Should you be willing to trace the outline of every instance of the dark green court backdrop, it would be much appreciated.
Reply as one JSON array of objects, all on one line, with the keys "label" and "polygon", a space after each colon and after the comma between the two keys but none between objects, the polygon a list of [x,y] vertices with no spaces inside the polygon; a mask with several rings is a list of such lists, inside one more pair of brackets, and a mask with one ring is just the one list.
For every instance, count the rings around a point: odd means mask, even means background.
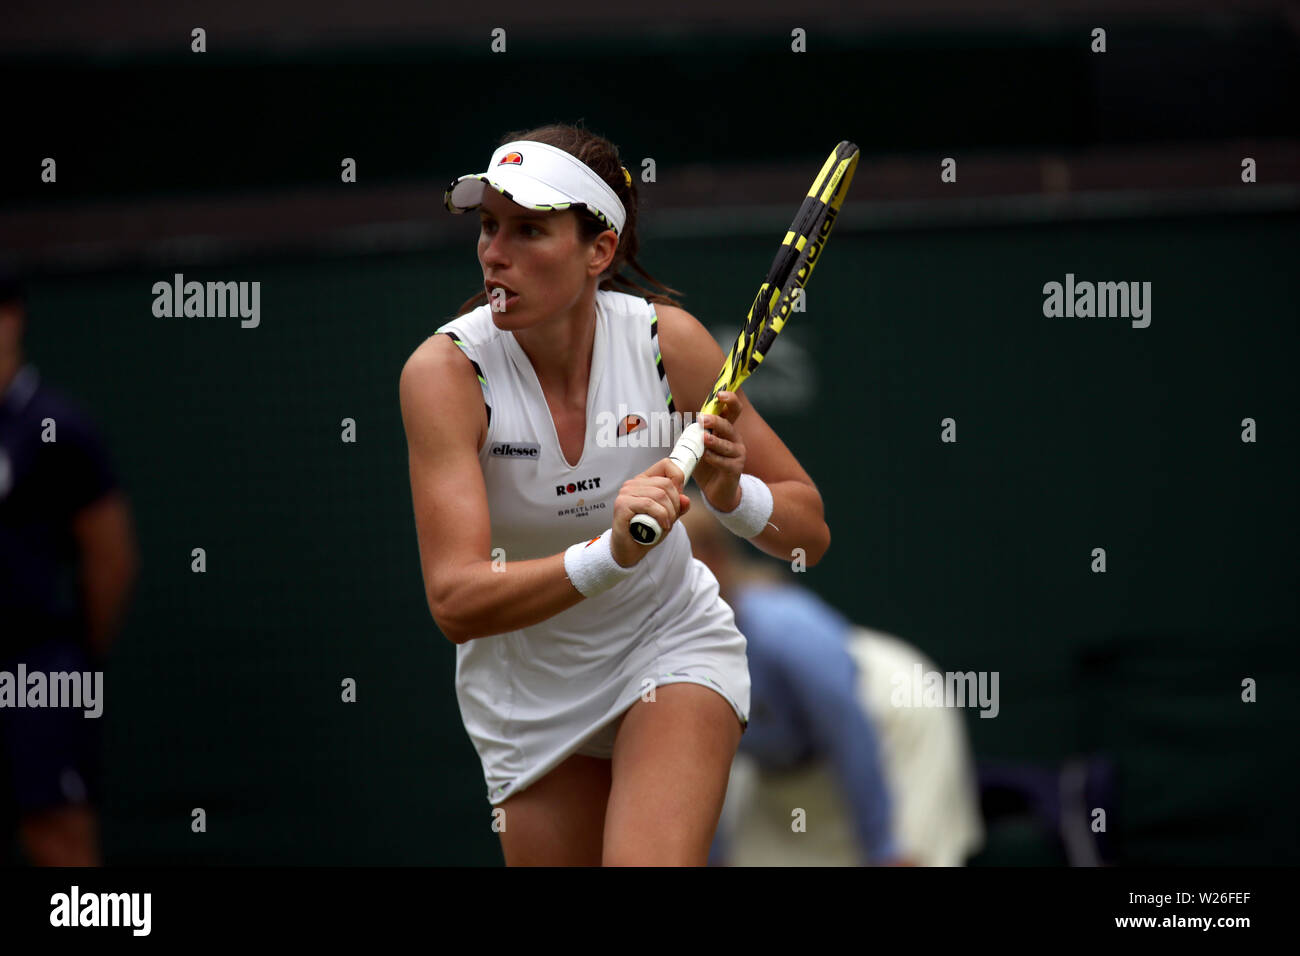
[{"label": "dark green court backdrop", "polygon": [[[946,669],[1000,672],[1001,716],[967,721],[978,758],[1047,761],[1102,751],[1118,761],[1124,782],[1115,808],[1126,863],[1297,862],[1294,764],[1297,612],[1296,493],[1297,219],[1294,215],[838,235],[788,339],[816,356],[815,407],[794,415],[759,405],[821,486],[835,543],[804,581],[860,622],[912,640]],[[105,839],[109,862],[488,863],[500,861],[477,760],[460,722],[453,689],[454,648],[437,633],[423,602],[396,385],[404,359],[478,284],[470,223],[463,248],[387,257],[322,258],[171,267],[38,282],[31,293],[30,353],[46,379],[83,400],[100,419],[134,505],[145,559],[138,593],[107,682],[108,766]],[[734,326],[772,254],[771,238],[649,242],[643,259],[652,272],[689,294],[684,304],[709,325]],[[154,318],[151,286],[177,270],[191,280],[260,280],[262,326],[244,331],[236,319]],[[1072,272],[1080,279],[1152,282],[1152,326],[1137,330],[1121,319],[1044,318],[1041,286]],[[1258,703],[1240,702],[1242,678],[1259,681]],[[192,808],[208,811],[208,833],[190,833]],[[1108,573],[1090,573],[1092,548],[1106,548]],[[956,419],[958,443],[940,443],[940,421]],[[194,547],[207,549],[208,573],[190,573]],[[1258,443],[1239,440],[1244,417],[1258,421]],[[358,702],[340,702],[342,679],[357,680]],[[358,442],[341,442],[341,419],[356,419]]]}]

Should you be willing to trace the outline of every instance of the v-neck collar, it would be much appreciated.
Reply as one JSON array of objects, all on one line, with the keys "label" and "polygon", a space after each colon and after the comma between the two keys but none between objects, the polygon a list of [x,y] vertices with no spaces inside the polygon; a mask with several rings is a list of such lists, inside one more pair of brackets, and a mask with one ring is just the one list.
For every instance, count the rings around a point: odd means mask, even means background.
[{"label": "v-neck collar", "polygon": [[557,453],[565,468],[570,472],[581,468],[586,459],[596,387],[604,371],[606,338],[606,317],[598,292],[596,298],[596,316],[591,364],[588,378],[582,451],[578,463],[570,464],[566,458],[550,408],[532,363],[511,332],[504,332],[508,351],[515,365],[526,378],[531,380],[537,397],[551,427]]}]

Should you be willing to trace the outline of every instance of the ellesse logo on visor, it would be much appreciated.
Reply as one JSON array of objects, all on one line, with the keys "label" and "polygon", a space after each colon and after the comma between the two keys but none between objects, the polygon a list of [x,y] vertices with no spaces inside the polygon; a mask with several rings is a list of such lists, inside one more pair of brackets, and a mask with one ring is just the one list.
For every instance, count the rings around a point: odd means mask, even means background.
[{"label": "ellesse logo on visor", "polygon": [[498,165],[509,164],[513,164],[517,165],[522,164],[523,158],[521,153],[517,151],[513,151],[506,154],[498,163]]}]

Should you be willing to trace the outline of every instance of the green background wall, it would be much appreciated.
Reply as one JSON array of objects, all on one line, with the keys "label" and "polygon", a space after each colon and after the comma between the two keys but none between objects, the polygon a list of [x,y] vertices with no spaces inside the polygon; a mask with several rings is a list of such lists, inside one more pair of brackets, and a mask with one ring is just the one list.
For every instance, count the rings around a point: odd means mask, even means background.
[{"label": "green background wall", "polygon": [[[859,622],[912,640],[946,669],[1001,672],[1001,716],[967,721],[978,758],[1056,761],[1077,752],[1109,753],[1123,774],[1118,816],[1125,863],[1296,862],[1297,777],[1289,747],[1297,732],[1296,470],[1297,216],[1277,215],[930,231],[839,232],[799,315],[772,355],[804,349],[817,361],[812,407],[791,413],[754,399],[821,486],[834,536],[831,552],[804,580]],[[460,722],[453,688],[454,648],[437,633],[423,601],[396,384],[404,359],[478,284],[470,222],[463,246],[395,256],[267,260],[155,268],[38,281],[31,290],[29,352],[47,380],[82,400],[101,421],[136,512],[144,559],[138,594],[107,679],[105,844],[109,862],[499,863],[477,759]],[[734,328],[774,250],[772,239],[646,241],[649,271],[686,292],[685,306],[710,326]],[[179,270],[188,278],[261,281],[262,326],[243,331],[237,319],[154,318],[151,285]],[[1041,286],[1070,272],[1080,279],[1151,281],[1154,318],[1146,330],[1115,319],[1044,318]],[[209,812],[209,833],[191,834],[188,815],[198,805]],[[1259,680],[1259,703],[1239,702],[1241,678]],[[956,418],[959,443],[939,442],[940,419]],[[1241,418],[1259,421],[1258,444],[1239,441]],[[1108,573],[1089,573],[1091,549],[1107,548]],[[189,572],[191,548],[207,549],[207,574]],[[342,678],[358,680],[358,703],[339,702]],[[357,420],[357,444],[340,442],[342,418]]]},{"label": "green background wall", "polygon": [[[1296,213],[856,232],[847,212],[807,299],[751,395],[822,487],[835,543],[804,581],[859,622],[913,641],[944,669],[1000,672],[1001,715],[967,721],[978,760],[1055,764],[1075,754],[1106,754],[1121,771],[1113,824],[1123,863],[1298,863],[1295,687],[1299,686],[1294,425],[1300,244]],[[478,764],[453,695],[454,648],[437,633],[422,598],[396,378],[408,353],[479,286],[470,221],[461,245],[400,254],[173,261],[104,270],[52,265],[32,281],[30,353],[46,379],[84,402],[102,424],[135,508],[145,564],[107,684],[105,846],[109,862],[500,863]],[[1230,143],[1294,144],[1300,136],[1300,65],[1294,33],[1278,21],[1222,18],[1175,24],[1113,18],[1104,57],[1087,53],[1090,25],[1059,18],[1014,26],[893,30],[810,23],[808,55],[792,56],[786,32],[717,35],[650,31],[572,40],[512,29],[508,57],[450,38],[441,47],[231,50],[219,36],[211,54],[8,57],[12,148],[0,151],[0,203],[43,214],[106,200],[268,196],[338,187],[339,157],[356,155],[363,188],[423,184],[476,167],[503,131],[580,117],[672,183],[685,164],[818,163],[838,137],[852,137],[870,159],[1085,157],[1123,148],[1162,149],[1176,184],[1180,149]],[[642,261],[721,335],[738,325],[788,217],[747,238],[645,238]],[[262,282],[262,326],[244,331],[236,319],[155,319],[151,286],[177,271],[190,279]],[[1080,280],[1152,282],[1153,324],[1042,316],[1042,285],[1073,272]],[[811,370],[806,404],[785,406],[770,396],[803,359]],[[985,862],[1041,861],[1043,848],[993,838]],[[42,155],[60,157],[57,190],[31,175]],[[1258,191],[1274,189],[1286,171],[1263,165]],[[191,808],[208,810],[208,833],[190,833]],[[1239,702],[1242,678],[1259,681],[1258,703]],[[1089,572],[1092,548],[1107,548],[1107,574]],[[1258,420],[1259,442],[1239,441],[1242,418]],[[207,549],[207,574],[189,572],[192,548]],[[358,703],[339,702],[343,678],[358,680]],[[945,417],[957,419],[958,443],[938,441]],[[340,442],[342,418],[357,420],[358,443]],[[433,188],[427,215],[443,216]]]}]

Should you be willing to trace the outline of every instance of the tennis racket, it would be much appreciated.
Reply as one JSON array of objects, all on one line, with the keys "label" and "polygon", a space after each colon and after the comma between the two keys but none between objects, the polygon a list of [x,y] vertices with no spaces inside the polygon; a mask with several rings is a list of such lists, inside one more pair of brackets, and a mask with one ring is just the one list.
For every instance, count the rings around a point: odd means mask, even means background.
[{"label": "tennis racket", "polygon": [[[717,394],[722,391],[735,391],[755,371],[784,325],[796,301],[802,293],[824,249],[859,160],[858,146],[844,140],[831,152],[809,190],[748,313],[745,324],[730,351],[700,415],[718,413]],[[683,485],[689,480],[704,451],[704,429],[695,421],[682,434],[668,457],[683,473]],[[629,531],[634,539],[646,547],[656,544],[663,533],[659,523],[650,515],[636,514],[630,521]]]}]

